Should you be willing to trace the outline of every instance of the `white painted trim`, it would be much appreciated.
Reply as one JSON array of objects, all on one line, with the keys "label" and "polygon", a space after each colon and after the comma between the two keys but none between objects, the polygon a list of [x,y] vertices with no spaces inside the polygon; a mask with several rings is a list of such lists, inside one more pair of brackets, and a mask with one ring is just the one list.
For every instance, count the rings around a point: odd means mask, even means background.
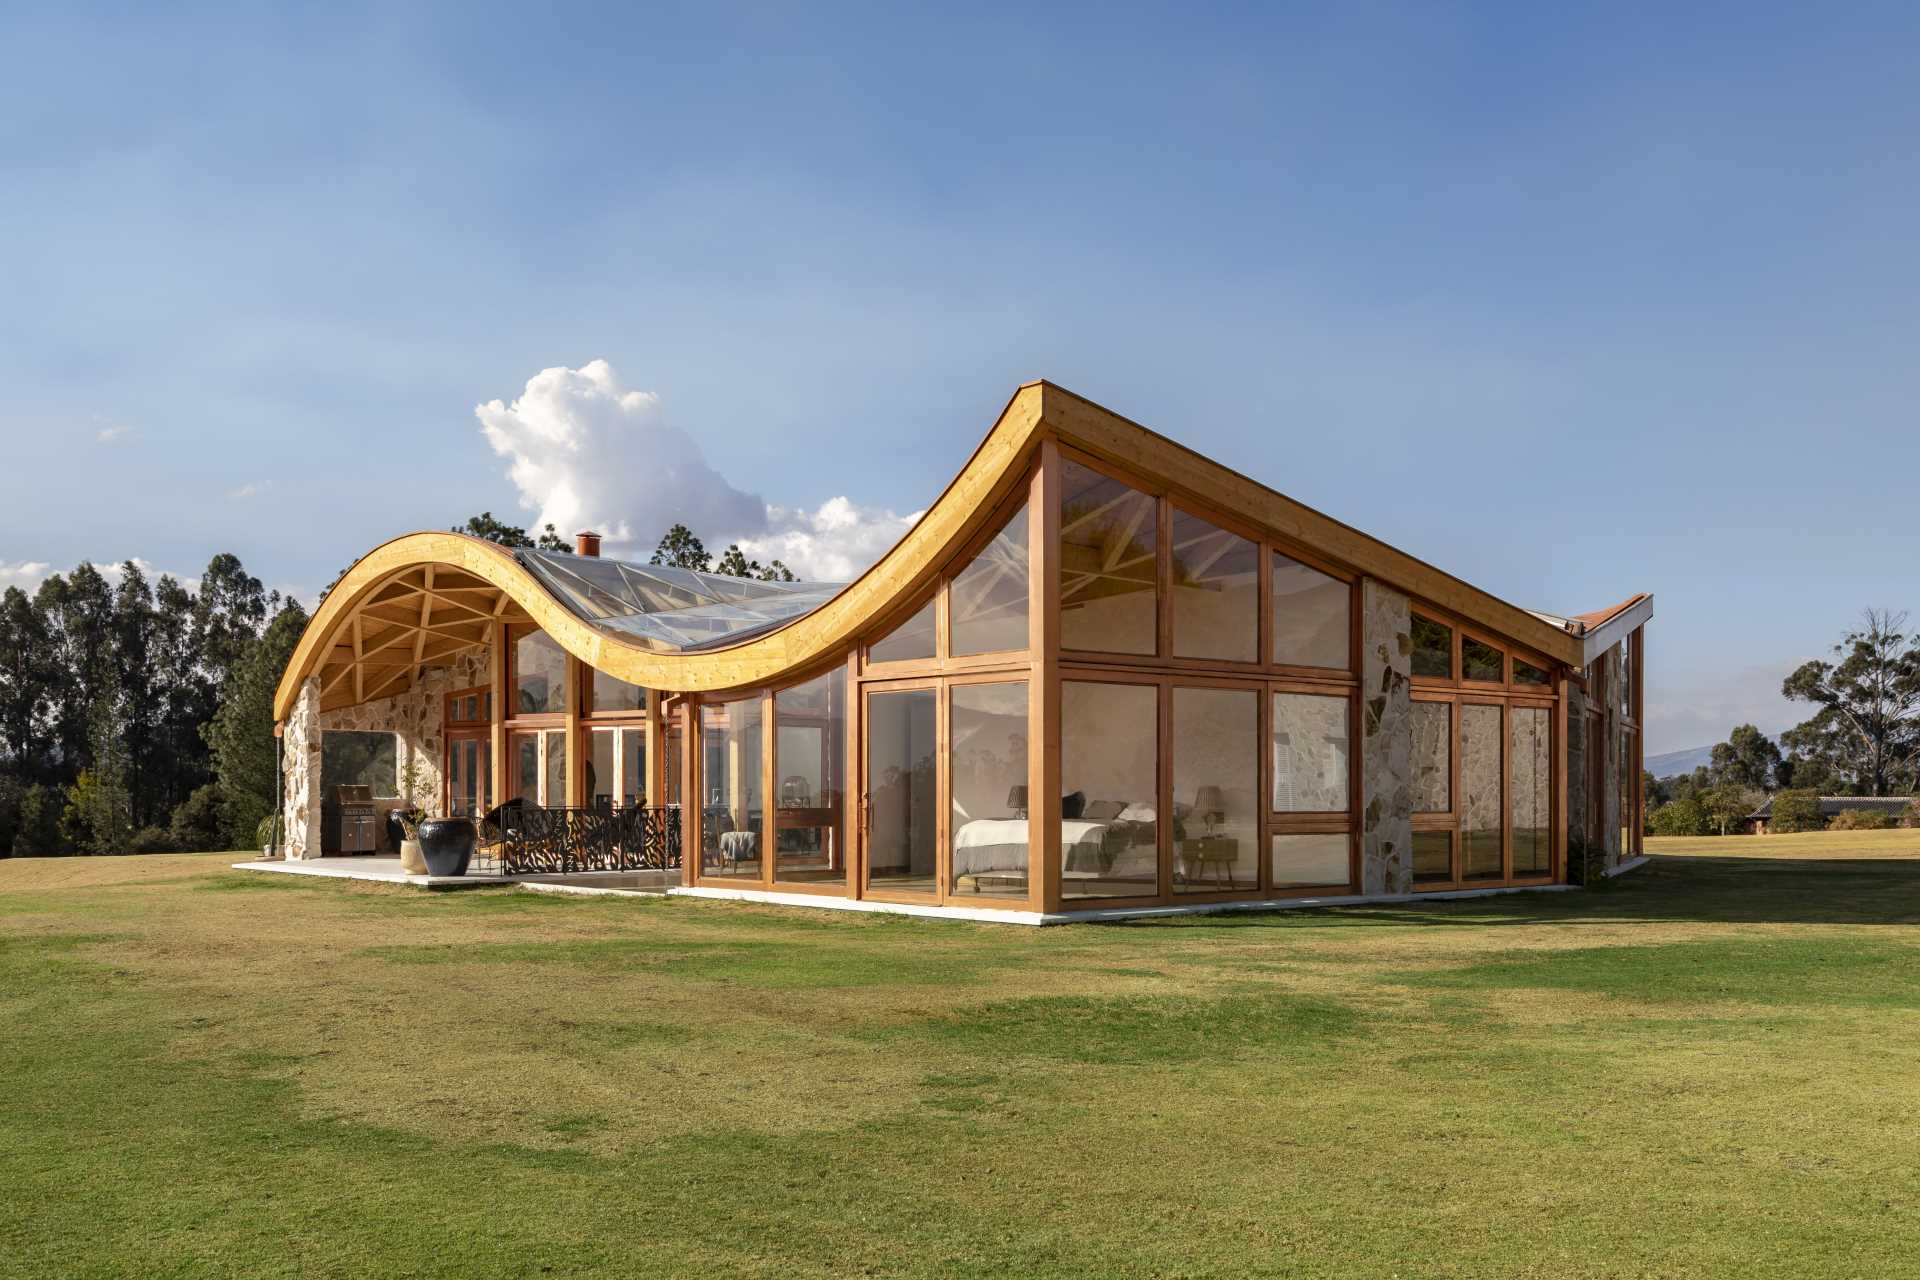
[{"label": "white painted trim", "polygon": [[1603,871],[1603,877],[1609,878],[1627,873],[1644,865],[1650,861],[1650,856],[1644,854],[1621,863],[1610,869]]},{"label": "white painted trim", "polygon": [[1645,599],[1616,615],[1598,628],[1584,634],[1581,638],[1583,649],[1583,666],[1590,666],[1599,656],[1653,618],[1653,597],[1649,594]]}]

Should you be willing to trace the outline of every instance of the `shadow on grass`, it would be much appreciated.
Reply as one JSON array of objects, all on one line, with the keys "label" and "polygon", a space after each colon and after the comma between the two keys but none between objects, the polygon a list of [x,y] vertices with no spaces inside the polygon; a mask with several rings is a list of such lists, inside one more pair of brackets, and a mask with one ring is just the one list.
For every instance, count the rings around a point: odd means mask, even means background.
[{"label": "shadow on grass", "polygon": [[1920,924],[1920,859],[1800,859],[1655,855],[1647,866],[1587,889],[1568,893],[1518,893],[1471,899],[1439,899],[1426,903],[1283,910],[1098,922],[1102,930],[1174,929],[1189,932],[1265,929],[1466,926],[1482,928],[1512,925],[1541,926],[1612,921],[1647,921],[1703,923]]}]

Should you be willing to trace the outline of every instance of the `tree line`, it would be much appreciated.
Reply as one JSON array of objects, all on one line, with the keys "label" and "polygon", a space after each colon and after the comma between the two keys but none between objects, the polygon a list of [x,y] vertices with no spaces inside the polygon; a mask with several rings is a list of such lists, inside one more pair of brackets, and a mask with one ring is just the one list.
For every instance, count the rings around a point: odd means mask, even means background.
[{"label": "tree line", "polygon": [[273,689],[308,617],[299,602],[266,590],[234,555],[216,554],[192,589],[166,574],[151,583],[134,560],[120,566],[113,580],[90,563],[46,578],[33,593],[11,586],[0,598],[0,856],[255,848],[273,808],[275,784],[271,705]]},{"label": "tree line", "polygon": [[[1684,777],[1645,780],[1647,832],[1659,835],[1728,834],[1771,796],[1774,802],[1769,824],[1774,831],[1817,829],[1822,825],[1817,801],[1821,795],[1912,796],[1920,786],[1920,638],[1908,630],[1908,617],[1904,612],[1870,609],[1833,649],[1831,658],[1805,662],[1782,682],[1783,697],[1813,706],[1813,716],[1772,740],[1752,724],[1738,726],[1712,750],[1710,763]],[[1852,826],[1891,825],[1894,819],[1882,814],[1841,815]],[[1920,800],[1908,809],[1913,821],[1920,822]]]}]

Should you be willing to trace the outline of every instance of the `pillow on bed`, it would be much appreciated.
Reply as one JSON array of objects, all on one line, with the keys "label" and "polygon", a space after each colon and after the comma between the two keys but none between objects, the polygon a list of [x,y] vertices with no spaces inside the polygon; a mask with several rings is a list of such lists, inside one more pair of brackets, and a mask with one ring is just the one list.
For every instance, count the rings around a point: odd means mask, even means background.
[{"label": "pillow on bed", "polygon": [[1130,804],[1123,808],[1117,816],[1119,820],[1131,822],[1151,823],[1156,820],[1156,810],[1152,804]]},{"label": "pillow on bed", "polygon": [[1110,821],[1118,817],[1126,807],[1125,802],[1110,800],[1087,802],[1083,810],[1083,817],[1088,820],[1101,821]]},{"label": "pillow on bed", "polygon": [[1082,818],[1086,803],[1083,791],[1078,790],[1063,797],[1062,802],[1062,819],[1075,820]]}]

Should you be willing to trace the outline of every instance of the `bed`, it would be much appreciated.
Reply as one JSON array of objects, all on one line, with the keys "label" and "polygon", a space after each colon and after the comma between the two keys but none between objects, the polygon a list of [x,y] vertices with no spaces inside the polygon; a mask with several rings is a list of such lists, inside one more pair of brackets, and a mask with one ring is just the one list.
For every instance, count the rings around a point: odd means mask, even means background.
[{"label": "bed", "polygon": [[[1152,806],[1115,801],[1087,802],[1076,796],[1065,797],[1061,830],[1064,870],[1069,874],[1101,874],[1109,871],[1135,846],[1153,847],[1155,816]],[[1029,821],[1011,819],[973,819],[955,829],[952,840],[952,876],[957,882],[961,877],[999,873],[1027,874],[1029,863]]]}]

